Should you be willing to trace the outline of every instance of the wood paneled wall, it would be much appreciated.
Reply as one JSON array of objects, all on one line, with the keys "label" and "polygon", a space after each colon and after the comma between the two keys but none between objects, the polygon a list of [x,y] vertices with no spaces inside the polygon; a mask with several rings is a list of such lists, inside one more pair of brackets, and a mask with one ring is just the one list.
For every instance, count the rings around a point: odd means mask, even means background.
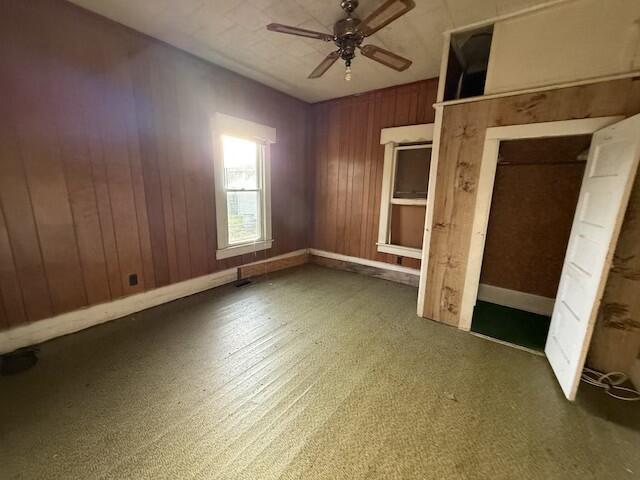
[{"label": "wood paneled wall", "polygon": [[[0,18],[0,303],[0,328],[7,328],[191,278],[254,260],[252,255],[216,262],[216,232],[213,187],[213,140],[210,121],[216,111],[277,127],[278,139],[272,153],[272,200],[274,248],[257,256],[261,258],[308,247],[308,171],[306,145],[307,104],[191,56],[61,0],[3,0]],[[129,286],[129,274],[137,273],[139,285]]]},{"label": "wood paneled wall", "polygon": [[[425,309],[425,317],[458,326],[461,301],[472,229],[471,221],[476,199],[476,190],[486,128],[490,127],[614,115],[631,115],[640,112],[640,79],[625,79],[595,84],[449,106],[444,108],[442,139],[437,177],[437,187],[434,208],[434,218],[429,259]],[[637,229],[633,231],[627,217],[623,225],[623,237],[628,230],[628,234],[635,242],[635,254],[640,255]],[[620,317],[630,319],[626,323],[636,337],[640,332],[637,322],[638,310]],[[630,253],[628,243],[625,252],[617,251],[613,270],[626,268],[619,261]],[[614,351],[620,347],[619,342],[611,338],[602,345],[607,350]],[[596,332],[592,345],[601,342]],[[628,298],[625,308],[635,302]],[[634,357],[638,353],[629,351],[627,356]],[[626,277],[632,277],[639,272],[632,272]],[[604,369],[607,365],[595,365]]]},{"label": "wood paneled wall", "polygon": [[579,154],[590,147],[591,135],[501,142],[500,149],[501,159],[497,168],[485,245],[480,283],[555,299],[586,162],[576,160]]},{"label": "wood paneled wall", "polygon": [[[376,252],[384,155],[384,147],[380,145],[380,132],[382,128],[434,122],[435,113],[431,105],[435,102],[437,87],[437,78],[320,103],[312,106],[311,120],[310,155],[314,170],[312,181],[314,194],[311,244],[313,248],[363,258],[397,264],[397,256]],[[406,257],[401,259],[402,265],[419,269],[420,261]]]}]

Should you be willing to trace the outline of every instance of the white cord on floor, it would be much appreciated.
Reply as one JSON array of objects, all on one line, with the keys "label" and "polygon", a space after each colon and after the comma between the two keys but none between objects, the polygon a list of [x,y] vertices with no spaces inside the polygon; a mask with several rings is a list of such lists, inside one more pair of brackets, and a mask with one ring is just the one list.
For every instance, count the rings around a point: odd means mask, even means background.
[{"label": "white cord on floor", "polygon": [[620,386],[628,380],[627,375],[621,372],[616,372],[604,373],[585,367],[581,376],[581,380],[587,383],[604,389],[608,395],[620,400],[631,401],[636,401],[640,400],[640,392],[636,389]]}]

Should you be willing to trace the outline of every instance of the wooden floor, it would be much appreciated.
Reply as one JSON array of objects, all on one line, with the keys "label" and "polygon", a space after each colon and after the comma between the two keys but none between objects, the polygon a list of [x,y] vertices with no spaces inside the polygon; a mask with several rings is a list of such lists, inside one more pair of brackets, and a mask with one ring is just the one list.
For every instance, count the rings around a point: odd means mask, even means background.
[{"label": "wooden floor", "polygon": [[227,286],[44,344],[36,368],[17,376],[0,378],[0,478],[59,479],[361,479],[628,479],[640,477],[638,405],[630,406],[605,397],[603,391],[581,390],[577,405],[565,401],[544,358],[515,350],[415,316],[416,288],[310,265],[273,274],[245,287]]}]

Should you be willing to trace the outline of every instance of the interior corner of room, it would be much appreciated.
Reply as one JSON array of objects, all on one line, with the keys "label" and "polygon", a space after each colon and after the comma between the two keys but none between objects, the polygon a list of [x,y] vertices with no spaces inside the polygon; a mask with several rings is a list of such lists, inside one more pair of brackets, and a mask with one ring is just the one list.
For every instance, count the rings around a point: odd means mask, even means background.
[{"label": "interior corner of room", "polygon": [[435,473],[441,478],[629,478],[639,472],[640,393],[640,3],[636,0],[346,0],[231,1],[3,0],[0,28],[0,434],[0,462],[11,478],[426,478]]}]

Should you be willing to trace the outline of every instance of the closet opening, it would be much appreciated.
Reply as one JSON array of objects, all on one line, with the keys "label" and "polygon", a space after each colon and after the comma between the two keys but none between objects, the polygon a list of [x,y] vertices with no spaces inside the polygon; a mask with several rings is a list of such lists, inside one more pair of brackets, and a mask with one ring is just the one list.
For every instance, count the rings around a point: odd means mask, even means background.
[{"label": "closet opening", "polygon": [[500,141],[499,151],[476,302],[471,323],[471,332],[540,352],[544,349],[586,164],[592,135],[536,138]]}]

